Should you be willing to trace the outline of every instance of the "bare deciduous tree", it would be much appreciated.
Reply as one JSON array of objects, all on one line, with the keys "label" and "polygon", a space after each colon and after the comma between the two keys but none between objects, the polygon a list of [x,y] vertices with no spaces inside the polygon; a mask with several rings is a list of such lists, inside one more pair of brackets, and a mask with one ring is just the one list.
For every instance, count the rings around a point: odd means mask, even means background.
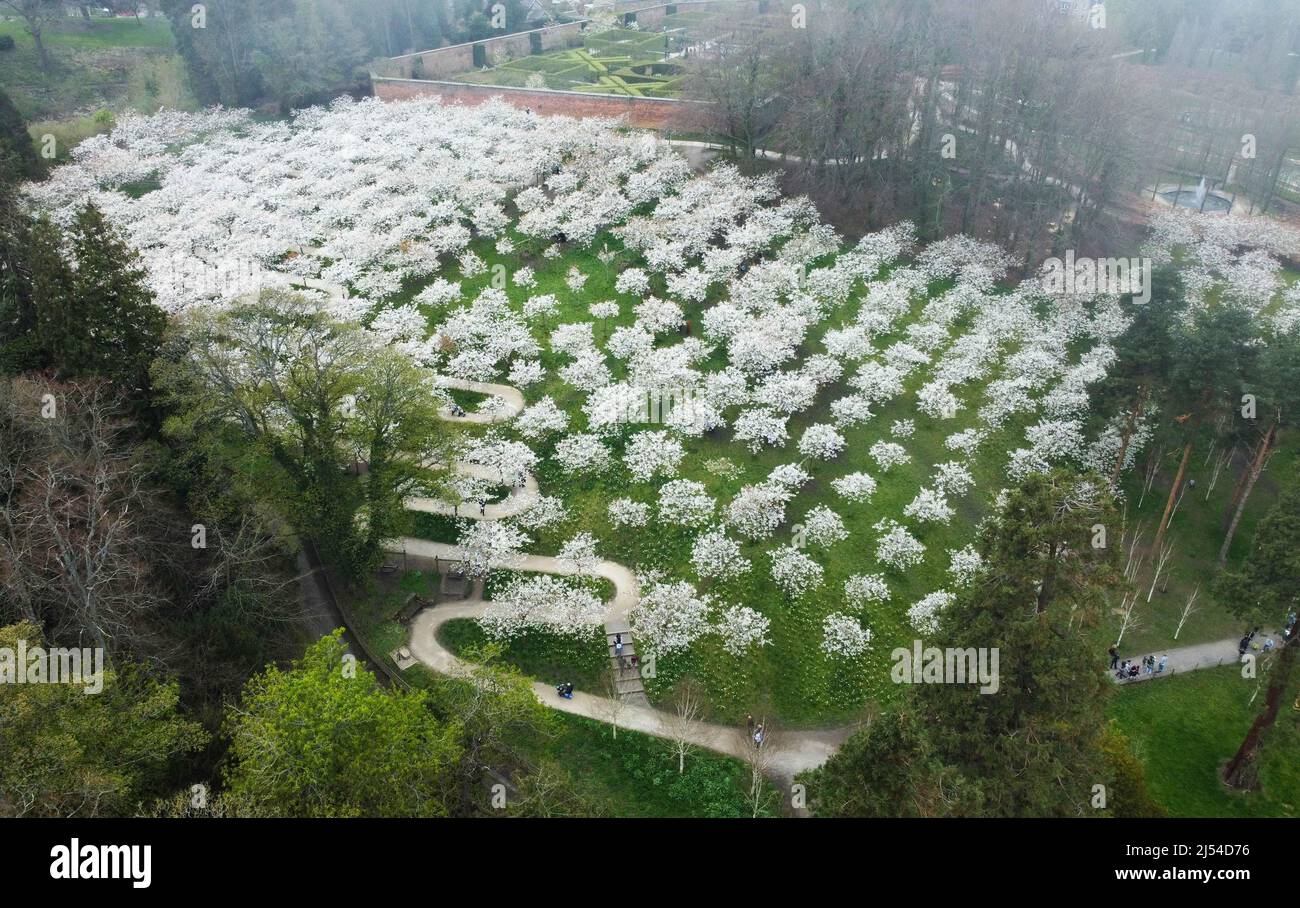
[{"label": "bare deciduous tree", "polygon": [[697,749],[698,734],[702,725],[705,711],[705,703],[702,688],[689,677],[678,683],[673,692],[671,703],[671,714],[667,721],[667,729],[672,752],[678,759],[679,773],[684,772],[685,758]]}]

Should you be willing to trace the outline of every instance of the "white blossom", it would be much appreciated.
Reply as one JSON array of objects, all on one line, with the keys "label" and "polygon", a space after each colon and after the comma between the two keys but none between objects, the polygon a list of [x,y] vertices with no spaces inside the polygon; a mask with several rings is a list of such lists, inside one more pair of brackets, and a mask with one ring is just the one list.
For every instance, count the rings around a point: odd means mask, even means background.
[{"label": "white blossom", "polygon": [[518,359],[513,362],[507,378],[511,384],[518,387],[527,387],[540,381],[545,377],[545,370],[538,361]]},{"label": "white blossom", "polygon": [[844,588],[844,593],[847,604],[852,608],[859,610],[868,604],[890,601],[891,592],[887,582],[883,575],[877,574],[855,574],[845,581]]},{"label": "white blossom", "polygon": [[[514,272],[512,277],[513,283],[522,288],[528,289],[536,286],[536,279],[535,274],[532,268],[528,266],[522,266]],[[498,250],[504,254],[509,254],[500,248],[500,243],[498,243]]]},{"label": "white blossom", "polygon": [[875,524],[874,528],[882,534],[877,540],[876,557],[881,563],[896,569],[902,569],[920,564],[924,560],[925,546],[897,522],[887,518]]},{"label": "white blossom", "polygon": [[818,505],[807,512],[803,520],[803,529],[804,537],[809,544],[821,547],[827,547],[848,538],[849,534],[840,516],[824,505]]},{"label": "white blossom", "polygon": [[743,606],[732,606],[723,611],[715,628],[715,632],[722,638],[722,645],[725,651],[734,656],[743,656],[753,649],[770,644],[769,634],[770,620],[756,610]]},{"label": "white blossom", "polygon": [[731,579],[746,573],[750,568],[751,562],[742,555],[740,545],[737,541],[729,538],[721,527],[715,527],[701,534],[696,540],[692,549],[691,560],[697,574],[703,578]]},{"label": "white blossom", "polygon": [[568,512],[562,500],[558,497],[539,495],[531,500],[527,507],[515,516],[515,521],[519,526],[531,529],[539,529],[561,523],[568,518]]},{"label": "white blossom", "polygon": [[520,575],[513,578],[493,597],[478,620],[480,625],[489,636],[497,640],[509,640],[531,630],[541,630],[562,636],[583,637],[601,625],[606,607],[595,594],[565,578],[543,575]]},{"label": "white blossom", "polygon": [[887,471],[894,466],[910,462],[910,456],[901,445],[891,442],[878,441],[869,448],[869,454],[882,470]]},{"label": "white blossom", "polygon": [[623,459],[634,479],[643,482],[657,476],[670,477],[676,474],[680,463],[686,453],[680,441],[666,432],[646,431],[634,435],[627,444]]},{"label": "white blossom", "polygon": [[815,424],[807,428],[798,443],[798,449],[802,455],[825,460],[831,460],[837,457],[843,450],[846,443],[845,438],[830,425],[826,424]]},{"label": "white blossom", "polygon": [[572,293],[577,294],[582,291],[588,279],[586,275],[575,266],[570,268],[566,275],[566,285]]},{"label": "white blossom", "polygon": [[955,461],[940,463],[936,468],[934,480],[934,487],[941,494],[965,495],[974,485],[974,479],[965,465]]},{"label": "white blossom", "polygon": [[735,439],[746,444],[751,452],[756,453],[764,446],[778,447],[784,445],[788,439],[788,433],[786,427],[788,420],[771,410],[759,409],[750,409],[742,412],[735,421],[734,426]]},{"label": "white blossom", "polygon": [[652,583],[629,613],[629,620],[639,647],[643,653],[664,656],[684,650],[710,630],[709,620],[714,605],[710,597],[701,595],[688,583],[679,581]]},{"label": "white blossom", "polygon": [[942,493],[930,488],[922,488],[917,495],[904,509],[904,515],[923,522],[935,522],[943,524],[947,524],[955,513]]},{"label": "white blossom", "polygon": [[600,473],[608,469],[612,458],[609,450],[597,435],[581,433],[562,439],[556,446],[554,457],[565,473],[582,475]]},{"label": "white blossom", "polygon": [[550,433],[563,431],[568,428],[569,416],[562,411],[551,397],[547,396],[541,398],[531,405],[525,408],[514,421],[514,427],[527,438],[536,439]]},{"label": "white blossom", "polygon": [[771,550],[768,554],[772,561],[771,570],[772,580],[789,596],[797,599],[821,585],[823,576],[823,567],[794,546],[788,545]]},{"label": "white blossom", "polygon": [[942,612],[954,601],[955,595],[941,590],[930,593],[914,604],[908,611],[908,618],[914,629],[921,634],[932,635],[938,632]]},{"label": "white blossom", "polygon": [[491,570],[517,567],[523,558],[522,551],[531,543],[529,537],[517,528],[499,521],[466,521],[460,529],[458,547],[467,572],[474,577],[484,578]]},{"label": "white blossom", "polygon": [[786,487],[770,483],[745,486],[727,506],[725,516],[726,523],[744,536],[754,540],[769,538],[785,519],[785,506],[792,496],[792,491]]},{"label": "white blossom", "polygon": [[983,567],[983,558],[973,545],[968,545],[961,549],[947,551],[950,560],[949,573],[953,579],[954,584],[960,587],[968,585]]},{"label": "white blossom", "polygon": [[823,625],[823,639],[820,651],[831,657],[849,659],[858,657],[868,650],[872,635],[870,630],[864,627],[852,616],[841,613],[832,613],[825,618]]},{"label": "white blossom", "polygon": [[588,310],[589,314],[594,318],[604,320],[619,317],[621,311],[618,303],[613,301],[599,301],[589,305]]},{"label": "white blossom", "polygon": [[586,575],[594,573],[601,560],[596,553],[596,539],[589,532],[579,532],[575,536],[563,543],[557,556],[557,560],[561,566],[580,575]]},{"label": "white blossom", "polygon": [[608,513],[610,521],[616,527],[626,526],[635,527],[645,526],[649,519],[650,505],[625,498],[611,500],[608,506]]},{"label": "white blossom", "polygon": [[659,518],[666,523],[689,527],[699,527],[705,525],[711,518],[716,504],[702,483],[690,480],[680,479],[665,483],[660,490],[658,509]]},{"label": "white blossom", "polygon": [[831,481],[832,487],[838,495],[851,502],[858,503],[868,501],[874,493],[877,487],[876,481],[869,474],[862,472],[855,472]]}]

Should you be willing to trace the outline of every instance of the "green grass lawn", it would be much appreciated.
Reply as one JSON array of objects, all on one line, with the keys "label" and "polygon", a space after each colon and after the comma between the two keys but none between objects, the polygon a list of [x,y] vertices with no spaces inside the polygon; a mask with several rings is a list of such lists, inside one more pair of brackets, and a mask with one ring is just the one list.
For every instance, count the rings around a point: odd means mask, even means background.
[{"label": "green grass lawn", "polygon": [[[576,639],[538,632],[520,636],[505,644],[500,657],[503,662],[536,679],[552,685],[568,682],[585,691],[603,695],[603,675],[610,663],[605,651],[605,637],[602,629],[594,629],[586,638]],[[439,630],[439,640],[453,653],[458,655],[472,648],[479,648],[491,641],[478,624],[470,619],[458,619],[445,623]]]},{"label": "green grass lawn", "polygon": [[[87,23],[79,18],[47,25],[41,33],[46,47],[52,50],[59,48],[94,49],[111,48],[172,48],[174,44],[169,22],[164,18],[96,18]],[[34,43],[23,22],[16,18],[0,21],[0,35],[10,35],[20,47],[34,47]]]},{"label": "green grass lawn", "polygon": [[87,111],[117,110],[125,106],[151,112],[161,105],[191,107],[184,68],[175,52],[171,29],[166,19],[95,18],[89,24],[74,18],[47,26],[41,35],[53,64],[51,71],[43,71],[33,40],[20,19],[0,20],[0,35],[12,36],[16,48],[0,53],[0,80],[37,137],[48,132],[60,138],[59,158],[81,139],[112,127],[110,122],[95,122]]},{"label": "green grass lawn", "polygon": [[[605,806],[606,815],[620,817],[752,817],[753,809],[746,797],[749,787],[749,770],[740,761],[702,750],[686,758],[685,772],[679,775],[676,757],[669,752],[665,742],[642,734],[620,730],[614,738],[608,725],[583,718],[559,713],[559,732],[554,738],[550,752],[572,773],[582,794]],[[779,792],[765,782],[761,817],[780,814]]]},{"label": "green grass lawn", "polygon": [[[590,477],[566,477],[551,459],[557,437],[529,443],[542,459],[536,474],[543,494],[561,496],[570,514],[561,524],[534,532],[530,552],[553,555],[577,531],[595,534],[599,553],[640,571],[655,570],[694,582],[723,606],[735,603],[757,608],[771,620],[771,644],[742,658],[726,653],[717,637],[704,637],[686,652],[660,660],[647,692],[656,703],[686,674],[702,679],[719,719],[733,722],[758,708],[769,708],[789,726],[812,726],[851,720],[873,704],[888,703],[899,691],[888,679],[889,651],[917,637],[905,615],[911,604],[935,589],[951,589],[947,552],[968,545],[995,492],[1007,485],[1006,452],[1024,445],[1024,428],[1039,416],[1014,418],[986,440],[970,467],[977,484],[972,493],[949,498],[958,515],[947,525],[913,523],[901,512],[939,463],[961,457],[943,446],[948,435],[977,424],[976,412],[997,369],[987,378],[956,389],[965,406],[952,420],[934,420],[917,413],[915,393],[930,376],[924,368],[906,379],[904,394],[880,406],[869,423],[846,430],[847,450],[833,463],[806,461],[794,447],[805,426],[829,420],[828,403],[848,392],[844,380],[822,390],[814,406],[790,419],[790,443],[753,455],[732,440],[730,429],[683,441],[687,452],[679,476],[701,482],[721,505],[730,500],[743,485],[761,481],[778,465],[802,461],[813,477],[788,508],[786,522],[774,540],[742,545],[753,566],[748,574],[732,582],[698,581],[688,562],[694,533],[657,523],[643,529],[615,528],[606,510],[613,498],[628,497],[654,505],[661,482],[634,482],[621,467]],[[1211,491],[1205,450],[1194,453],[1188,475],[1198,481],[1179,505],[1168,537],[1176,546],[1168,574],[1146,604],[1149,565],[1138,576],[1143,589],[1139,626],[1126,632],[1123,651],[1161,649],[1238,636],[1241,628],[1211,590],[1222,519],[1236,479],[1227,469]],[[633,324],[635,299],[617,294],[614,284],[621,269],[637,262],[607,233],[587,248],[564,247],[558,257],[541,256],[542,243],[515,236],[516,251],[499,255],[491,240],[475,239],[470,247],[489,265],[485,274],[464,280],[453,261],[442,275],[462,282],[463,300],[470,301],[491,281],[492,266],[502,264],[510,274],[523,263],[535,269],[536,285],[526,289],[507,283],[507,294],[517,307],[532,295],[554,294],[560,312],[532,326],[548,377],[524,391],[529,403],[549,395],[570,415],[572,428],[582,430],[584,394],[561,380],[556,372],[569,360],[549,350],[549,332],[562,323],[591,320],[586,307],[599,300],[619,300],[621,316],[594,326],[600,344],[618,327]],[[842,516],[851,538],[814,554],[826,573],[820,590],[791,602],[770,582],[768,550],[789,542],[792,529],[809,509],[823,503]],[[878,571],[887,574],[893,599],[867,608],[861,617],[874,634],[872,649],[862,658],[845,664],[821,653],[821,623],[827,614],[843,610],[842,584],[851,574]],[[1299,477],[1294,433],[1281,437],[1277,453],[1256,490],[1232,550],[1233,563],[1245,556],[1255,525],[1280,486]],[[925,563],[909,571],[890,571],[874,562],[875,522],[886,516],[903,521],[928,548]],[[1125,485],[1130,523],[1157,520],[1177,463],[1165,463],[1140,508],[1143,453]],[[866,455],[874,441],[891,439],[891,424],[902,418],[915,421],[915,435],[902,441],[913,461],[883,474]],[[861,469],[878,479],[879,489],[868,504],[847,504],[832,491],[830,479]],[[866,291],[859,285],[849,302],[812,330],[798,355],[820,352],[825,331],[851,322]],[[948,288],[940,283],[914,300],[911,313],[875,344],[880,349],[903,337],[928,300]],[[415,534],[449,543],[457,539],[453,521],[419,514]],[[1119,618],[1110,614],[1094,634],[1099,659],[1119,632]],[[1197,609],[1173,639],[1180,611],[1198,582],[1201,586]],[[693,326],[721,294],[716,288],[704,302],[682,307]],[[564,282],[571,266],[587,275],[586,287],[575,295]],[[634,432],[661,427],[636,424],[613,438],[614,451]],[[716,350],[702,368],[712,370],[725,366],[725,353]],[[417,283],[389,302],[401,305],[421,290]],[[606,359],[616,381],[626,375],[622,362]],[[967,328],[963,319],[950,326],[949,343]],[[432,329],[447,312],[426,310]],[[729,474],[711,470],[722,459],[731,463]],[[655,276],[651,293],[663,296],[667,290]],[[608,263],[597,255],[603,248],[615,255]]]},{"label": "green grass lawn", "polygon": [[1290,707],[1299,692],[1293,689],[1285,701],[1267,746],[1258,791],[1247,793],[1230,791],[1219,781],[1219,767],[1236,752],[1253,720],[1263,689],[1253,705],[1249,702],[1256,689],[1255,682],[1242,679],[1236,665],[1179,674],[1166,679],[1123,687],[1114,694],[1108,712],[1129,738],[1135,754],[1145,763],[1147,783],[1152,794],[1173,816],[1210,817],[1300,816],[1300,713]]}]

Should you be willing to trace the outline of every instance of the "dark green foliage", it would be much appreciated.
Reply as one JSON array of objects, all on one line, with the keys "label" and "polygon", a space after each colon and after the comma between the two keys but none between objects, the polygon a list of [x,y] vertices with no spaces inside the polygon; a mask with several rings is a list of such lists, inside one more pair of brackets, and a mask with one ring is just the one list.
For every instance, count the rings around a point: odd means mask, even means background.
[{"label": "dark green foliage", "polygon": [[[6,92],[0,87],[0,158],[12,156],[14,168],[19,176],[29,179],[37,179],[44,175],[44,166],[36,151],[35,147],[21,115]],[[12,47],[12,37],[8,39]]]},{"label": "dark green foliage", "polygon": [[167,316],[154,304],[138,254],[128,246],[93,204],[89,203],[78,215],[69,235],[66,259],[63,233],[45,219],[34,226],[31,241],[31,267],[36,340],[48,366],[64,379],[95,377],[105,379],[137,402],[146,400],[149,391],[148,368],[160,348]]},{"label": "dark green foliage", "polygon": [[876,721],[808,780],[816,811],[828,815],[905,816],[1080,816],[1094,812],[1093,787],[1107,777],[1101,746],[1106,681],[1101,655],[1089,641],[1090,632],[1120,580],[1112,547],[1093,547],[1097,524],[1116,532],[1120,522],[1101,481],[1060,474],[1030,476],[1011,492],[1006,505],[983,533],[979,547],[987,568],[944,613],[937,639],[923,643],[948,648],[995,648],[999,654],[998,690],[985,694],[977,684],[941,683],[912,685],[897,711]]},{"label": "dark green foliage", "polygon": [[374,59],[442,45],[447,28],[444,4],[415,0],[368,0],[363,9],[348,0],[229,0],[207,5],[204,26],[196,29],[193,6],[188,0],[163,0],[178,50],[185,61],[194,93],[205,105],[254,106],[272,101],[283,111],[324,101],[338,93],[367,91],[367,65]]}]

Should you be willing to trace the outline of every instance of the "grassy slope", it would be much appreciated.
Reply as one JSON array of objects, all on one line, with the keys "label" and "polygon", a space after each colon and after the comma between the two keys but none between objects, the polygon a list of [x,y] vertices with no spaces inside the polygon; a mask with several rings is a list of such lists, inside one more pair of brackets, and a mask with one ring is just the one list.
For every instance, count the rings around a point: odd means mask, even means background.
[{"label": "grassy slope", "polygon": [[47,75],[41,69],[32,38],[19,20],[0,21],[0,35],[11,35],[17,44],[14,50],[0,53],[0,80],[28,121],[68,118],[109,104],[129,94],[132,67],[151,56],[171,54],[174,46],[169,24],[163,19],[94,19],[88,26],[76,20],[49,26],[43,32],[44,43],[55,63],[54,71]]},{"label": "grassy slope", "polygon": [[[736,718],[765,704],[766,691],[774,691],[772,707],[789,723],[811,724],[852,716],[871,699],[888,699],[896,690],[887,680],[888,651],[915,636],[905,620],[905,609],[924,594],[947,585],[947,551],[969,544],[988,495],[1005,484],[1001,452],[1021,444],[1024,423],[1014,421],[990,439],[975,469],[976,491],[951,501],[959,515],[950,527],[932,525],[915,531],[929,549],[927,563],[914,571],[891,573],[895,601],[871,609],[863,617],[879,641],[865,662],[849,666],[832,663],[820,651],[822,618],[842,607],[842,582],[853,573],[875,570],[873,524],[885,515],[901,518],[903,508],[932,474],[934,465],[957,457],[942,446],[947,435],[973,424],[983,397],[984,382],[961,391],[969,407],[951,421],[931,420],[915,412],[914,393],[927,378],[923,370],[909,378],[904,396],[880,408],[871,423],[847,431],[849,451],[833,464],[804,464],[815,477],[789,508],[787,525],[772,542],[745,545],[754,567],[748,577],[709,588],[722,604],[743,603],[764,611],[772,620],[773,645],[745,660],[725,654],[716,640],[702,641],[686,656],[660,661],[661,674],[652,696],[685,672],[703,677],[722,717]],[[656,525],[651,532],[613,528],[605,510],[610,500],[623,495],[654,503],[659,483],[634,483],[619,469],[594,478],[565,478],[549,460],[554,438],[535,446],[544,459],[538,477],[545,494],[561,494],[572,515],[564,525],[539,533],[531,552],[553,553],[564,539],[580,529],[590,530],[602,541],[601,552],[631,566],[655,566],[689,578],[690,533]],[[561,301],[560,313],[535,328],[550,375],[543,384],[525,390],[529,402],[549,394],[581,427],[584,396],[554,374],[568,359],[551,353],[546,342],[552,327],[567,322],[590,319],[585,307],[601,299],[620,299],[622,316],[595,328],[600,342],[617,326],[632,324],[634,300],[616,295],[613,285],[621,265],[604,265],[595,254],[605,243],[617,250],[616,240],[600,238],[590,250],[570,249],[556,259],[530,258],[538,283],[527,291],[510,284],[507,292],[518,304],[530,296],[551,292]],[[751,455],[724,431],[717,437],[688,440],[681,475],[701,482],[723,504],[743,485],[764,479],[776,465],[802,460],[794,446],[806,425],[827,420],[827,404],[847,392],[842,383],[822,391],[815,406],[790,420],[790,444]],[[840,512],[852,537],[817,555],[827,572],[821,593],[800,604],[787,602],[768,580],[766,550],[789,541],[790,527],[818,503]],[[866,454],[872,442],[890,437],[890,424],[903,417],[916,421],[916,435],[903,441],[914,460],[883,476]],[[868,505],[848,505],[832,492],[830,479],[861,468],[882,480],[880,490]],[[812,334],[800,355],[821,351],[822,332],[853,319],[859,295]],[[473,249],[490,265],[502,263],[512,272],[520,258],[497,254],[490,243],[476,242]],[[563,279],[572,265],[589,277],[580,295],[569,291]],[[727,457],[738,471],[730,478],[708,472],[706,462]],[[465,298],[470,300],[490,280],[490,273],[464,282]],[[695,326],[714,297],[685,309]],[[722,368],[726,356],[719,350],[705,368]],[[903,335],[901,329],[877,345],[882,348]],[[911,318],[917,317],[926,300],[916,300]],[[418,288],[412,287],[393,303],[412,297]],[[622,365],[610,360],[617,379]],[[952,331],[953,338],[966,327],[960,323]],[[430,313],[432,325],[441,313]]]},{"label": "grassy slope", "polygon": [[[959,458],[942,445],[948,435],[974,424],[987,381],[958,390],[967,407],[950,421],[932,420],[916,413],[914,393],[929,376],[924,369],[908,378],[904,395],[880,407],[870,423],[846,431],[848,450],[833,464],[804,463],[815,477],[788,508],[787,523],[772,542],[744,545],[754,569],[739,581],[700,585],[723,605],[741,603],[762,610],[772,621],[772,645],[744,660],[725,654],[716,638],[701,641],[687,654],[660,661],[660,677],[649,686],[652,699],[687,672],[704,679],[720,715],[733,720],[756,708],[771,707],[790,724],[816,724],[851,717],[871,701],[887,701],[897,690],[887,680],[888,652],[914,638],[905,610],[928,591],[950,587],[946,551],[969,544],[992,493],[1006,485],[1005,452],[1023,445],[1024,420],[1013,420],[984,444],[974,465],[975,491],[949,500],[959,513],[949,526],[927,525],[912,530],[928,547],[926,563],[910,572],[886,572],[894,592],[892,602],[869,607],[862,617],[875,636],[871,653],[857,665],[838,664],[820,653],[821,619],[843,607],[840,591],[849,574],[880,570],[874,559],[874,523],[885,515],[901,520],[903,508],[929,479],[936,463]],[[1219,538],[1218,522],[1236,479],[1224,472],[1208,503],[1189,493],[1178,510],[1170,537],[1177,542],[1167,590],[1141,606],[1142,626],[1126,635],[1123,648],[1163,648],[1234,636],[1237,622],[1214,600],[1208,583]],[[543,459],[538,478],[544,493],[563,497],[571,517],[563,525],[538,533],[531,551],[552,554],[574,531],[589,530],[601,541],[601,553],[634,567],[657,567],[694,581],[688,562],[692,533],[652,524],[652,532],[613,528],[605,511],[611,499],[626,496],[654,504],[660,483],[634,483],[621,469],[581,479],[562,475],[550,460],[555,438],[533,445]],[[549,351],[548,332],[561,323],[591,320],[586,306],[603,299],[619,299],[623,315],[595,328],[599,343],[616,327],[634,322],[633,300],[613,291],[620,263],[605,264],[594,254],[605,245],[617,250],[618,241],[600,237],[589,250],[568,249],[559,257],[524,256],[536,272],[537,286],[525,290],[510,283],[506,290],[517,305],[530,296],[551,293],[560,301],[560,313],[533,327],[550,374],[543,384],[525,389],[529,403],[549,394],[571,415],[573,427],[586,425],[580,407],[586,397],[555,374],[568,360]],[[802,460],[794,446],[806,425],[828,420],[827,404],[848,391],[842,382],[822,391],[814,407],[791,418],[789,444],[753,455],[730,440],[730,432],[688,441],[681,476],[702,482],[722,504],[744,485],[764,479],[776,465]],[[826,571],[822,589],[802,602],[790,603],[769,581],[767,550],[789,541],[789,530],[808,510],[822,503],[842,515],[851,538],[815,555]],[[1253,498],[1233,548],[1233,559],[1242,556],[1277,483],[1297,476],[1294,441],[1286,437]],[[889,427],[898,418],[916,422],[916,435],[902,441],[913,461],[883,474],[866,455],[871,443],[892,438]],[[881,486],[869,504],[851,505],[835,496],[829,480],[859,468],[877,477]],[[1140,470],[1127,478],[1133,519],[1153,521],[1163,504],[1161,485],[1172,480],[1173,467],[1166,467],[1139,512]],[[862,292],[812,332],[800,355],[821,351],[820,338],[827,329],[853,321]],[[1202,586],[1198,607],[1174,642],[1173,630],[1187,594],[1199,580]],[[513,274],[521,256],[500,256],[489,242],[476,241],[472,247],[489,265],[502,264]],[[572,265],[589,277],[582,293],[572,294],[563,280]],[[876,343],[880,350],[902,336],[906,322],[918,317],[925,300],[919,299],[897,332]],[[1119,630],[1114,617],[1096,632],[1099,654]],[[489,283],[490,272],[462,283],[467,301]],[[734,476],[717,476],[704,466],[722,457],[734,465]],[[696,325],[717,294],[703,304],[685,306],[687,317]],[[719,350],[705,368],[722,368],[726,358]],[[1200,477],[1203,457],[1195,457],[1189,476]],[[413,286],[394,303],[409,299],[419,289]],[[622,364],[608,359],[617,380]],[[955,338],[966,326],[959,322],[950,333]],[[442,313],[429,312],[431,325]]]},{"label": "grassy slope", "polygon": [[[54,50],[59,48],[98,49],[116,47],[137,47],[170,48],[174,45],[169,25],[165,19],[95,18],[87,27],[78,18],[65,25],[60,23],[47,27],[42,34],[47,48]],[[33,42],[21,20],[0,21],[0,35],[11,35],[20,47],[33,47]]]},{"label": "grassy slope", "polygon": [[[684,774],[677,773],[677,760],[664,741],[636,732],[620,730],[615,737],[604,723],[553,711],[551,733],[541,746],[544,752],[567,770],[578,792],[596,805],[602,815],[621,817],[751,817],[753,808],[747,802],[749,770],[740,760],[700,750],[687,757]],[[439,682],[424,666],[416,665],[404,672],[404,677],[413,687],[426,689]],[[779,792],[765,782],[764,817],[779,814]],[[353,603],[360,622],[375,613],[374,602]],[[371,637],[371,643],[392,648],[399,642],[393,638],[384,642],[382,632]],[[403,580],[410,587],[419,583],[410,577]],[[369,635],[372,627],[360,631]]]},{"label": "grassy slope", "polygon": [[1242,679],[1238,667],[1224,666],[1123,688],[1113,698],[1108,711],[1127,734],[1138,757],[1145,763],[1148,784],[1154,797],[1176,816],[1209,817],[1262,816],[1300,817],[1300,712],[1291,708],[1299,692],[1292,690],[1284,705],[1266,750],[1259,791],[1249,793],[1231,792],[1220,783],[1217,770],[1238,748],[1254,717],[1259,700],[1249,703],[1256,683]]},{"label": "grassy slope", "polygon": [[[1217,571],[1217,554],[1223,538],[1222,521],[1228,511],[1237,477],[1224,469],[1213,491],[1208,490],[1213,463],[1206,464],[1207,449],[1200,450],[1189,461],[1188,476],[1197,482],[1196,488],[1187,491],[1173,519],[1166,539],[1175,545],[1167,582],[1159,583],[1149,605],[1145,602],[1153,574],[1150,556],[1140,573],[1142,599],[1139,609],[1140,627],[1126,636],[1121,648],[1127,653],[1239,637],[1245,629],[1216,598],[1211,584]],[[1256,524],[1275,500],[1282,487],[1300,481],[1300,433],[1291,430],[1282,434],[1277,452],[1257,484],[1230,549],[1230,564],[1240,562],[1248,553]],[[1150,543],[1165,504],[1181,451],[1175,450],[1164,454],[1160,473],[1140,510],[1136,506],[1141,497],[1141,468],[1129,475],[1125,484],[1131,502],[1130,519],[1146,526],[1145,542]],[[1173,636],[1184,605],[1199,583],[1200,591],[1192,613],[1175,641]],[[1119,626],[1116,618],[1112,630]]]}]

